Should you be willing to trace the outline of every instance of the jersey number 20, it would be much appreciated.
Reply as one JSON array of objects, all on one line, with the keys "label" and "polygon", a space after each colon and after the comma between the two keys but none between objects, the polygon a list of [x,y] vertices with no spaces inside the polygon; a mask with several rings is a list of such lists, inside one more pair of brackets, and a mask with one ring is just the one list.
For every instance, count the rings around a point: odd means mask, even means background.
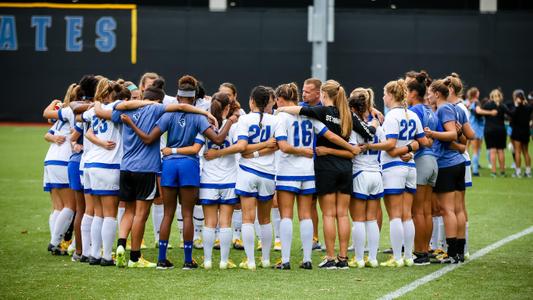
[{"label": "jersey number 20", "polygon": [[259,137],[259,142],[263,142],[268,140],[271,136],[271,126],[267,125],[262,128],[261,128],[257,125],[254,125],[250,126],[249,131],[251,134],[248,139],[250,143],[255,142],[254,140],[258,137]]}]

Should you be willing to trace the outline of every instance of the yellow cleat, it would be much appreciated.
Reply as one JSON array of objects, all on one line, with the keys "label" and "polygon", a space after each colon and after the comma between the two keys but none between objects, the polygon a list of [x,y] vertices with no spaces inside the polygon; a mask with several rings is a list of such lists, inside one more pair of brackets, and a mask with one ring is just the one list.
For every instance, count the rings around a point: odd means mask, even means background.
[{"label": "yellow cleat", "polygon": [[376,268],[380,265],[379,264],[377,260],[369,260],[365,262],[365,266],[367,267]]},{"label": "yellow cleat", "polygon": [[218,239],[216,239],[214,243],[214,249],[215,249],[219,250],[220,248],[220,240]]},{"label": "yellow cleat", "polygon": [[127,266],[125,255],[125,248],[124,250],[123,246],[118,246],[116,252],[116,266],[120,268],[123,268]]},{"label": "yellow cleat", "polygon": [[193,241],[193,247],[196,249],[203,249],[203,242],[201,238],[198,238]]},{"label": "yellow cleat", "polygon": [[239,266],[241,269],[245,269],[255,271],[256,269],[255,261],[254,263],[248,263],[248,260],[245,258],[239,265]]},{"label": "yellow cleat", "polygon": [[380,264],[383,267],[402,267],[404,266],[404,262],[403,259],[398,260],[398,261],[393,258],[395,257],[391,257],[389,260]]},{"label": "yellow cleat", "polygon": [[261,251],[262,249],[262,244],[260,240],[258,240],[257,246],[256,250]]},{"label": "yellow cleat", "polygon": [[408,259],[405,259],[404,257],[404,265],[408,267],[410,267],[414,265],[414,260],[412,258]]},{"label": "yellow cleat", "polygon": [[228,269],[233,269],[237,267],[235,263],[233,261],[229,260],[226,262],[220,262],[219,267],[219,268],[223,270]]},{"label": "yellow cleat", "polygon": [[348,261],[348,266],[354,268],[358,267],[357,266],[357,263],[355,255],[353,258]]},{"label": "yellow cleat", "polygon": [[[72,242],[72,240],[68,240],[70,241],[61,241],[59,245],[60,250],[64,253],[68,253],[68,251],[69,247]],[[71,255],[70,253],[69,255]]]},{"label": "yellow cleat", "polygon": [[243,243],[241,239],[237,238],[238,239],[233,240],[233,248],[237,250],[243,250],[244,248]]},{"label": "yellow cleat", "polygon": [[129,260],[128,264],[128,268],[155,268],[157,264],[153,263],[152,263],[146,260],[142,257],[141,256],[137,262],[134,262],[130,260]]},{"label": "yellow cleat", "polygon": [[201,265],[201,267],[207,270],[213,269],[212,268],[212,261],[204,261]]},{"label": "yellow cleat", "polygon": [[274,250],[277,251],[281,251],[281,246],[282,248],[281,241],[278,239],[276,239],[274,243]]}]

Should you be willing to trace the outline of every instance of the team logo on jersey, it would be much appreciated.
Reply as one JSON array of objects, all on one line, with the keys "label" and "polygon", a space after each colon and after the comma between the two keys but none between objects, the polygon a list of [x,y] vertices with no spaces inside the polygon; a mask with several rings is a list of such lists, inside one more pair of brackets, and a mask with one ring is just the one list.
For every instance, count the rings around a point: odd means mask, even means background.
[{"label": "team logo on jersey", "polygon": [[178,122],[181,127],[185,127],[186,125],[186,120],[183,118],[178,121]]},{"label": "team logo on jersey", "polygon": [[140,116],[138,115],[140,114],[137,113],[133,114],[132,118],[133,116],[133,120],[138,121]]}]

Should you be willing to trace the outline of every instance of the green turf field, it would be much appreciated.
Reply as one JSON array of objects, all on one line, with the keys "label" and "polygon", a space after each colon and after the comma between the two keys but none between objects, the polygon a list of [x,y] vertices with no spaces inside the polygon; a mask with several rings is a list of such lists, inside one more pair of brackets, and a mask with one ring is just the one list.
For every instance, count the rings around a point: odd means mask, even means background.
[{"label": "green turf field", "polygon": [[[438,265],[397,269],[380,268],[359,270],[355,269],[329,271],[316,269],[322,253],[313,253],[314,270],[307,271],[296,269],[301,259],[298,227],[295,221],[292,262],[293,270],[283,271],[259,269],[255,272],[240,270],[218,271],[218,251],[214,251],[214,270],[183,271],[179,268],[170,271],[106,268],[70,262],[70,257],[53,257],[45,250],[49,240],[48,219],[50,211],[50,196],[42,191],[42,164],[48,145],[43,139],[47,127],[0,127],[0,299],[40,298],[45,299],[54,298],[135,299],[199,298],[378,298],[440,268]],[[467,298],[507,298],[518,299],[531,298],[533,294],[533,257],[531,250],[533,234],[512,242],[411,292],[403,297],[444,299]],[[533,179],[489,178],[484,157],[482,177],[474,178],[474,187],[467,192],[470,235],[470,253],[533,225]],[[175,247],[169,253],[169,259],[179,267],[182,262],[182,250]],[[380,249],[389,248],[388,223],[385,217]],[[150,218],[147,224],[146,241],[148,245],[154,245]],[[151,261],[157,258],[157,251],[151,247],[143,255]],[[244,257],[244,252],[232,250],[231,257],[237,263]],[[174,225],[171,242],[177,246],[178,238]],[[279,252],[272,252],[272,262],[281,256]],[[202,252],[195,249],[194,256],[200,259]],[[381,262],[387,258],[381,253],[378,258]]]}]

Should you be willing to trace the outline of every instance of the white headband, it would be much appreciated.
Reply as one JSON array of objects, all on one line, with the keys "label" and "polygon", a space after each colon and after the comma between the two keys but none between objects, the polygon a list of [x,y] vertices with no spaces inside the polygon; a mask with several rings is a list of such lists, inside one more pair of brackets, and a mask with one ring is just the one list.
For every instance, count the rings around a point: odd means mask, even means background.
[{"label": "white headband", "polygon": [[196,91],[194,90],[182,90],[178,89],[178,91],[177,96],[189,98],[194,98],[196,94]]}]

